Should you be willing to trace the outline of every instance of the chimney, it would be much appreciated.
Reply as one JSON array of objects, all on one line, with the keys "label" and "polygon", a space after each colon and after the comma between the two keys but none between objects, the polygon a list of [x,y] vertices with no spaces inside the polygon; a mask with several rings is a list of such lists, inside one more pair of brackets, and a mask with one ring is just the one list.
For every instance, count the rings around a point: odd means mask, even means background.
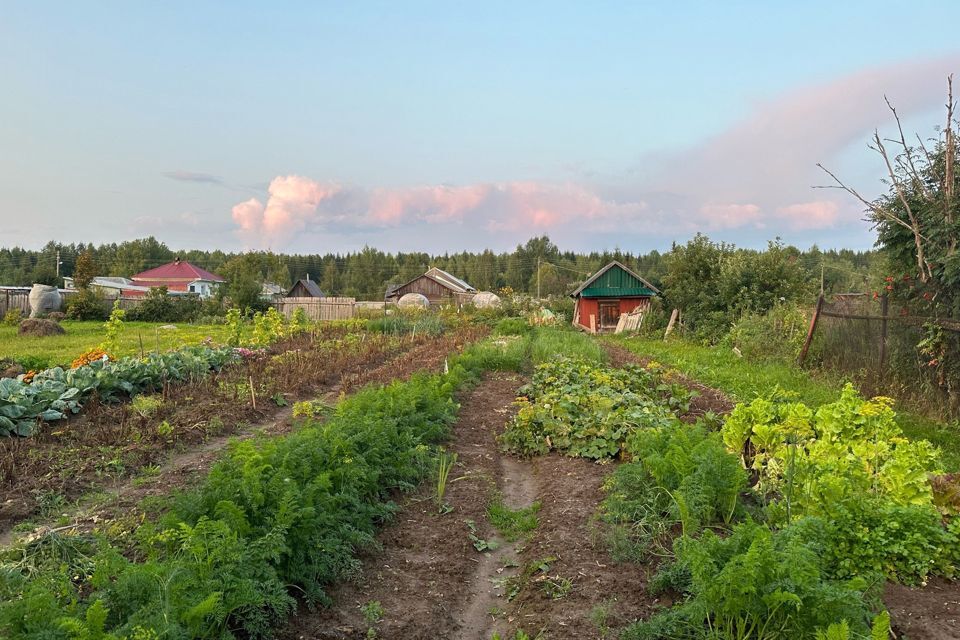
[{"label": "chimney", "polygon": [[180,261],[180,257],[178,255],[175,259],[174,263],[177,265],[179,265]]},{"label": "chimney", "polygon": [[310,282],[310,275],[308,271],[306,274],[306,281]]}]

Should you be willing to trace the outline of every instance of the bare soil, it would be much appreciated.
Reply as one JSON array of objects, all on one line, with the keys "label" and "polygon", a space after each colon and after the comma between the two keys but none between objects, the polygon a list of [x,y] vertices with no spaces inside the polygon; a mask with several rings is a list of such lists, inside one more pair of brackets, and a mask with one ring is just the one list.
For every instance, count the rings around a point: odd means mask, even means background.
[{"label": "bare soil", "polygon": [[933,578],[922,588],[910,587],[897,584],[887,584],[882,600],[891,614],[892,625],[897,637],[912,640],[957,640],[960,636],[960,583],[939,578]]}]

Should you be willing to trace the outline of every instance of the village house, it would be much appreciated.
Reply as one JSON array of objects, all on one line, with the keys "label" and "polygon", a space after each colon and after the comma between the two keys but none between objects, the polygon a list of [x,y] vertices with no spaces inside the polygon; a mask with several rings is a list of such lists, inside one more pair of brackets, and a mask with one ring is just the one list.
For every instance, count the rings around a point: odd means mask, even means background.
[{"label": "village house", "polygon": [[602,332],[615,330],[622,314],[649,309],[651,297],[659,294],[659,290],[637,274],[618,261],[613,261],[598,271],[577,288],[571,295],[576,301],[573,323],[577,326],[591,332]]},{"label": "village house", "polygon": [[404,295],[410,293],[419,293],[426,297],[431,305],[450,303],[464,304],[471,301],[477,290],[466,282],[436,267],[432,267],[425,273],[405,283],[388,287],[385,298],[386,302],[396,302]]},{"label": "village house", "polygon": [[221,277],[198,267],[186,261],[181,261],[178,257],[175,261],[134,275],[131,279],[133,287],[144,290],[142,291],[131,288],[122,290],[124,296],[136,297],[144,295],[143,291],[147,291],[154,287],[166,287],[169,293],[179,292],[195,294],[202,298],[211,297],[215,292],[217,287],[226,281]]},{"label": "village house", "polygon": [[308,278],[304,279],[299,279],[287,293],[285,297],[296,297],[300,298],[304,297],[319,298],[325,297],[324,293],[315,282]]}]

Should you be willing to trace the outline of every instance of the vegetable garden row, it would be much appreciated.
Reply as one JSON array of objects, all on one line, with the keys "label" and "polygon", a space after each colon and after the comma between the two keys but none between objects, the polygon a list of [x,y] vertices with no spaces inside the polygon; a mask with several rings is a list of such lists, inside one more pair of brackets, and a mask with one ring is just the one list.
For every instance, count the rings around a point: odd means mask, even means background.
[{"label": "vegetable garden row", "polygon": [[551,450],[592,459],[623,458],[607,482],[607,497],[600,510],[614,555],[621,560],[660,563],[660,570],[651,582],[652,596],[665,591],[679,596],[680,604],[622,630],[620,638],[887,638],[891,623],[878,598],[885,579],[917,584],[935,575],[953,577],[960,561],[960,490],[955,477],[942,475],[937,450],[926,441],[908,441],[898,428],[889,398],[862,399],[849,385],[838,399],[814,411],[779,390],[736,407],[725,420],[709,415],[692,424],[679,420],[690,394],[657,364],[613,370],[594,360],[573,359],[541,364],[518,401],[521,409],[500,438],[506,448],[523,456],[542,455]]}]

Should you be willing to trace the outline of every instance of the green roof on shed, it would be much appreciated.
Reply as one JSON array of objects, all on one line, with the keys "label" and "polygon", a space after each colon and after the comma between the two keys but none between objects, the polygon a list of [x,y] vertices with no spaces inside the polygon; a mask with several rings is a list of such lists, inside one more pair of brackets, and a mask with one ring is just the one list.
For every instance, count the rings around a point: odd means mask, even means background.
[{"label": "green roof on shed", "polygon": [[660,292],[655,287],[622,264],[617,261],[613,261],[596,273],[571,294],[572,297],[585,297],[589,298],[602,297],[620,297],[653,296]]}]

